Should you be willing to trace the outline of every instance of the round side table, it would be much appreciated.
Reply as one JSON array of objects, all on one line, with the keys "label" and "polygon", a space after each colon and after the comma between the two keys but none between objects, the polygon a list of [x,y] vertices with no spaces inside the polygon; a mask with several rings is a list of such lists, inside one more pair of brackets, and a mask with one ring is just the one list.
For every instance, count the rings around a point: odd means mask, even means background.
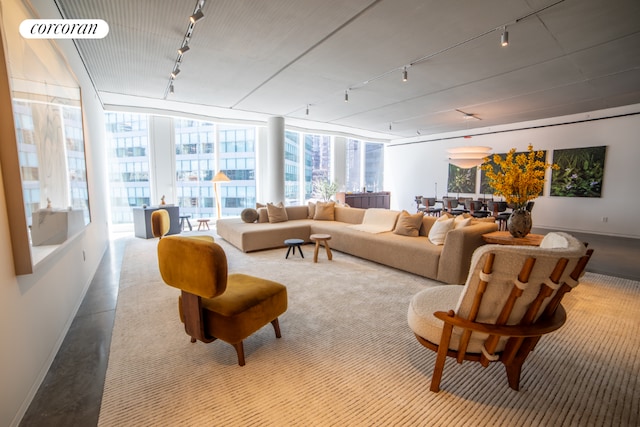
[{"label": "round side table", "polygon": [[310,240],[315,241],[314,259],[314,263],[317,263],[318,257],[319,247],[321,243],[324,245],[326,252],[328,260],[332,260],[332,254],[328,242],[331,238],[331,235],[327,234],[313,234],[310,236]]}]

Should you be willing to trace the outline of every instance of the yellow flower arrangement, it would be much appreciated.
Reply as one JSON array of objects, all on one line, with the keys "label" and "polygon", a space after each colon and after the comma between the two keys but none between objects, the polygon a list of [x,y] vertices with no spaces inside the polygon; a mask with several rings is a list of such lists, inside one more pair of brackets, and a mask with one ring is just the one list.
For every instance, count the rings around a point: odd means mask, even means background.
[{"label": "yellow flower arrangement", "polygon": [[[516,209],[521,209],[525,207],[527,202],[538,197],[542,191],[545,181],[544,176],[546,168],[559,169],[558,165],[546,163],[543,159],[545,151],[533,151],[533,145],[528,145],[528,153],[517,154],[514,147],[506,154],[504,160],[499,154],[493,154],[493,165],[488,156],[481,167],[485,172],[490,186],[494,191],[494,195],[501,196]],[[500,170],[495,170],[494,164]]]}]

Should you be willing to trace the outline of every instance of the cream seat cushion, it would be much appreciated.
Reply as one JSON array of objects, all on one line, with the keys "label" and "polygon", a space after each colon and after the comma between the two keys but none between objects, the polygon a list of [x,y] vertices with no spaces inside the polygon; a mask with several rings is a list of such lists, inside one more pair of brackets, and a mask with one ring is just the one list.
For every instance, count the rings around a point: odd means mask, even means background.
[{"label": "cream seat cushion", "polygon": [[[414,333],[437,345],[440,341],[444,322],[435,317],[433,313],[437,311],[448,311],[457,305],[459,299],[464,289],[464,286],[458,285],[447,285],[426,289],[414,295],[410,302],[408,312],[408,324]],[[454,348],[458,348],[459,342],[459,334],[452,334],[452,338],[450,347]]]}]

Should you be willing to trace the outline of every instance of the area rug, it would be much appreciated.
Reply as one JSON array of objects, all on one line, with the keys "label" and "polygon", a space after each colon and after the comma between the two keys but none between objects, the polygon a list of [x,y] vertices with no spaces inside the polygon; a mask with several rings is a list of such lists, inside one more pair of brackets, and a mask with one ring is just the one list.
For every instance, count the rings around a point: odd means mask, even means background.
[{"label": "area rug", "polygon": [[123,260],[117,308],[99,422],[100,426],[421,426],[458,425],[481,426],[634,426],[640,424],[640,353],[640,282],[587,273],[580,286],[564,298],[569,320],[562,329],[543,338],[523,367],[520,392],[510,390],[502,364],[495,364],[483,369],[479,364],[447,362],[439,394],[428,391],[436,354],[419,345],[406,323],[406,314],[410,298],[420,290],[440,283],[334,251],[332,262],[321,254],[317,265],[312,261],[312,246],[303,246],[304,260],[298,255],[285,259],[286,248],[244,254],[216,236],[228,255],[230,271],[251,274],[281,282],[288,287],[289,309],[279,318],[283,337],[277,340],[269,324],[245,341],[246,366],[239,367],[233,347],[223,342],[191,344],[178,317],[177,300],[179,291],[163,284],[157,269],[156,240],[132,239],[127,246]]}]

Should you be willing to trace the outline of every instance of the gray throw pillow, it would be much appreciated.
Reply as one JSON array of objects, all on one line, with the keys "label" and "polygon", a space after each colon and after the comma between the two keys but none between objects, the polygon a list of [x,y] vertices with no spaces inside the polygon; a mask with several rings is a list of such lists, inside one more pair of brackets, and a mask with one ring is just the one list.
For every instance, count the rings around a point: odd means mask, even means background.
[{"label": "gray throw pillow", "polygon": [[252,208],[245,208],[241,213],[241,219],[246,223],[253,223],[257,221],[259,216],[257,210]]}]

